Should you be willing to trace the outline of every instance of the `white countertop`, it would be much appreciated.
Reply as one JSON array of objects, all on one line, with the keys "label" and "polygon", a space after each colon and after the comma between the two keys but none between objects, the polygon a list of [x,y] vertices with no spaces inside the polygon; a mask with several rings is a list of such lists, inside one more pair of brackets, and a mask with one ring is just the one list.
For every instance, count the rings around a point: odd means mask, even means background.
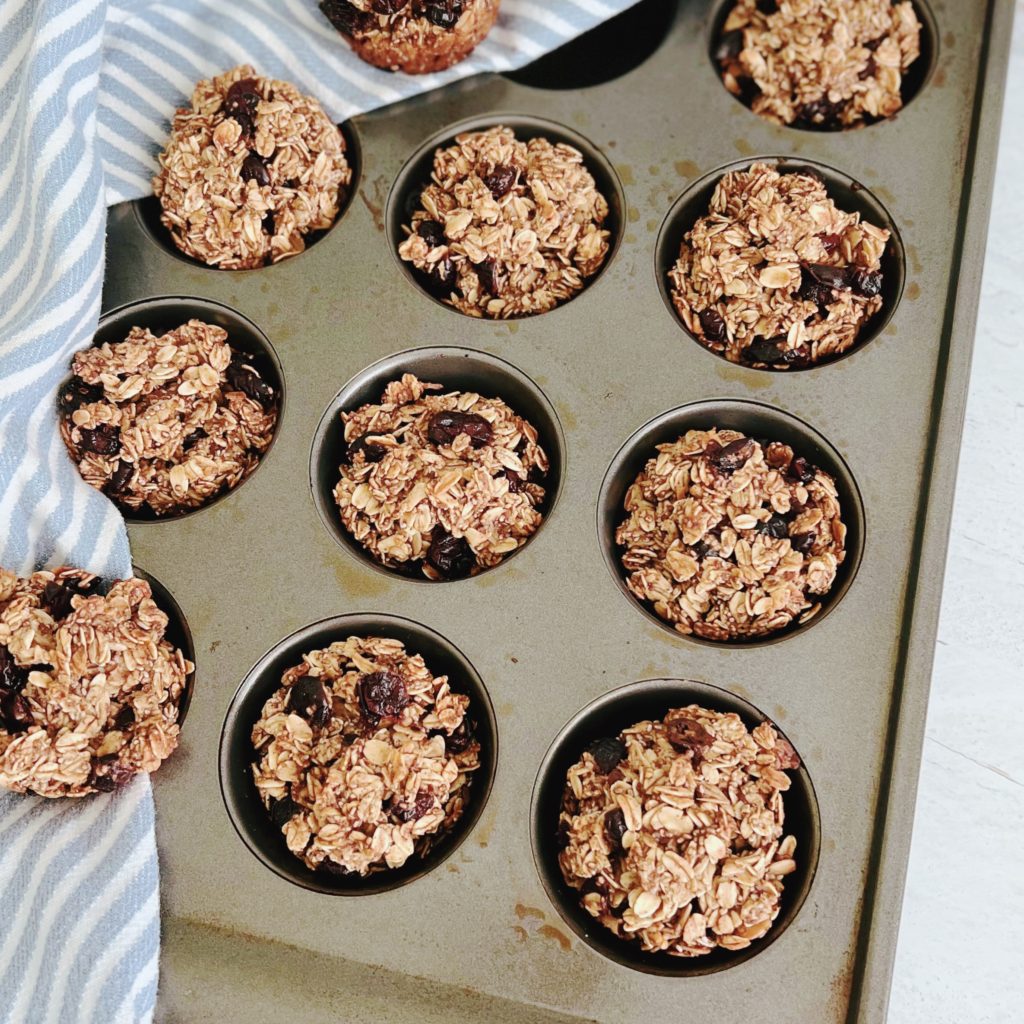
[{"label": "white countertop", "polygon": [[1024,546],[1016,519],[1024,505],[1024,239],[1024,196],[1020,169],[1024,161],[1024,0],[1018,0],[1011,62],[979,323],[967,412],[909,872],[889,1018],[891,1024],[1015,1024],[1024,1020],[1024,627]]}]

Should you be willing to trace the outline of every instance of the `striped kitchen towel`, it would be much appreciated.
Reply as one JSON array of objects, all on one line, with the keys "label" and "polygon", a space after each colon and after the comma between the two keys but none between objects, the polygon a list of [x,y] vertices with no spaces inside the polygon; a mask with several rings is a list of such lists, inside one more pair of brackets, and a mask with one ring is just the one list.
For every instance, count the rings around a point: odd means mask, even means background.
[{"label": "striped kitchen towel", "polygon": [[[377,71],[357,59],[309,0],[0,0],[0,564],[23,573],[45,564],[70,563],[113,578],[131,573],[125,523],[105,497],[80,481],[58,435],[54,396],[74,351],[89,344],[99,316],[104,257],[105,205],[145,195],[175,107],[186,103],[195,80],[247,62],[264,74],[289,80],[318,97],[337,121],[475,73],[519,67],[637,2],[633,0],[504,0],[499,24],[468,61],[443,73],[413,79]],[[5,1024],[135,1024],[153,1019],[159,951],[159,894],[152,797],[148,778],[138,778],[122,792],[60,803],[6,795],[0,797],[0,1017]]]}]

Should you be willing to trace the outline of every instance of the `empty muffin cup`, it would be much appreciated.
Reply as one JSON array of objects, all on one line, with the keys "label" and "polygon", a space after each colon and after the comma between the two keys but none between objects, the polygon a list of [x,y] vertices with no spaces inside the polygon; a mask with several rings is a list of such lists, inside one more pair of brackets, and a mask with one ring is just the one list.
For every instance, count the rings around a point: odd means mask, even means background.
[{"label": "empty muffin cup", "polygon": [[[623,731],[645,721],[662,722],[668,712],[693,706],[718,714],[736,714],[750,732],[767,722],[774,730],[791,766],[799,757],[786,737],[756,707],[726,690],[702,682],[673,679],[655,679],[630,684],[605,694],[582,709],[562,728],[545,754],[533,790],[530,815],[530,833],[535,864],[547,895],[570,929],[597,953],[622,966],[648,974],[672,977],[691,977],[711,974],[746,962],[777,942],[797,917],[811,889],[820,853],[821,829],[817,800],[809,773],[803,764],[787,770],[789,789],[782,794],[784,811],[783,834],[792,838],[783,853],[791,853],[775,915],[769,927],[744,948],[730,949],[718,944],[700,956],[679,956],[660,951],[645,951],[638,940],[616,935],[580,904],[585,893],[567,883],[558,859],[569,838],[559,826],[568,771],[590,749],[597,760]],[[609,768],[620,751],[616,751],[602,769]],[[608,842],[617,841],[618,829]],[[689,730],[704,731],[691,724]]]},{"label": "empty muffin cup", "polygon": [[[227,811],[240,838],[257,859],[281,877],[305,889],[326,894],[351,896],[377,894],[398,888],[426,875],[450,856],[470,834],[486,805],[495,772],[498,742],[496,720],[487,690],[472,665],[453,644],[427,627],[406,619],[377,613],[359,613],[332,617],[306,626],[275,645],[250,670],[231,701],[221,735],[219,761],[221,791]],[[373,638],[399,642],[409,656],[421,656],[429,673],[435,678],[447,675],[450,693],[468,698],[465,722],[473,741],[478,745],[478,767],[472,771],[462,812],[452,824],[430,835],[430,842],[392,869],[382,866],[366,874],[333,870],[325,862],[316,870],[288,846],[280,822],[275,822],[260,796],[253,770],[261,755],[253,743],[253,731],[269,702],[282,687],[282,675],[304,662],[304,656],[352,638]],[[358,693],[362,713],[380,716],[392,713],[383,704],[395,694],[387,691],[388,680],[376,680],[384,686],[380,693]],[[296,703],[293,687],[286,717],[304,717],[316,725],[312,710]],[[334,714],[330,704],[323,705],[327,716]]]},{"label": "empty muffin cup", "polygon": [[[841,456],[826,439],[800,420],[768,405],[736,399],[719,399],[694,403],[666,412],[637,430],[619,450],[607,471],[599,493],[597,522],[599,541],[607,565],[617,585],[634,606],[675,637],[703,644],[746,647],[774,643],[803,632],[824,619],[837,605],[851,585],[861,561],[864,541],[864,507],[857,484]],[[834,577],[824,593],[815,581],[805,580],[809,607],[792,610],[788,623],[767,627],[774,617],[757,618],[777,609],[756,610],[743,618],[743,629],[719,630],[724,613],[707,620],[712,626],[705,631],[695,616],[690,622],[690,629],[700,627],[700,633],[681,630],[655,610],[655,600],[640,600],[627,583],[631,572],[623,564],[625,549],[616,542],[617,530],[627,518],[625,503],[629,490],[650,461],[658,456],[658,446],[678,442],[690,431],[729,433],[718,441],[708,441],[708,448],[714,447],[724,475],[733,472],[749,458],[763,458],[764,465],[785,461],[781,475],[796,474],[795,484],[815,479],[818,488],[818,469],[831,479],[822,486],[822,505],[832,513],[836,502],[846,532],[837,566],[823,555],[827,537],[807,548],[808,576],[811,562],[820,557],[823,563],[813,571],[834,569]],[[786,508],[784,498],[777,507],[750,507],[752,523],[729,511],[730,520],[717,540],[707,542],[708,550],[696,550],[686,537],[677,563],[675,554],[664,556],[667,571],[684,589],[691,578],[697,583],[705,562],[715,562],[714,571],[732,574],[747,565],[747,551],[739,541],[746,539],[747,548],[755,548],[762,533],[767,547],[783,541],[808,513],[816,502],[805,499],[808,509]],[[793,535],[790,548],[799,552],[805,542]],[[809,531],[817,531],[821,520],[810,524]],[[764,454],[757,455],[753,438]],[[754,549],[751,564],[761,555]],[[726,527],[736,536],[724,537]]]},{"label": "empty muffin cup", "polygon": [[[565,442],[555,410],[538,386],[523,371],[488,353],[457,347],[428,347],[397,353],[376,362],[351,379],[329,404],[317,428],[310,457],[310,479],[314,501],[324,526],[347,551],[379,571],[420,582],[446,581],[478,574],[505,563],[534,541],[555,508],[564,474]],[[432,438],[439,445],[429,453],[430,465],[420,467],[440,493],[453,494],[449,487],[466,487],[465,500],[483,515],[497,502],[522,519],[513,535],[493,543],[482,521],[472,551],[465,539],[474,524],[441,523],[443,498],[436,499],[407,486],[400,500],[415,498],[413,515],[420,506],[439,521],[425,534],[410,525],[387,535],[360,512],[352,524],[367,534],[358,540],[343,521],[337,490],[344,483],[341,500],[354,516],[353,502],[366,508],[365,493],[351,490],[389,450],[396,452],[395,434],[374,446],[372,429],[364,438],[345,437],[346,425],[340,416],[380,402],[390,385],[416,406],[401,379],[408,374],[419,382],[441,384],[441,390],[426,391],[424,398],[456,392],[478,394],[483,400],[501,400],[502,435],[491,431],[486,423],[478,423],[487,436],[458,439],[456,426]],[[520,417],[537,435],[534,443],[521,434],[519,454],[508,449],[510,417]],[[488,478],[459,482],[460,467],[471,464]],[[419,459],[422,438],[406,443],[410,460]],[[511,470],[519,456],[534,458],[533,469],[524,475],[525,465]],[[475,446],[490,447],[493,434],[497,462]],[[537,471],[541,451],[546,459],[547,472]],[[391,548],[392,544],[416,544],[416,550]],[[379,467],[391,481],[389,465]],[[435,472],[439,458],[446,466]],[[481,419],[474,412],[467,419]]]}]

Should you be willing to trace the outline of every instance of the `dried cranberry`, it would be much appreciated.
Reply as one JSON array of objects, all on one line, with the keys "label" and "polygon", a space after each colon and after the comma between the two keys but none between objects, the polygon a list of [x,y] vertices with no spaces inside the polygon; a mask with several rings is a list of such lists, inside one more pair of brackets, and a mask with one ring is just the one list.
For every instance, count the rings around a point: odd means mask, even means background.
[{"label": "dried cranberry", "polygon": [[78,579],[69,579],[62,583],[51,581],[46,584],[40,598],[41,605],[48,610],[55,621],[60,621],[68,616],[72,610],[71,600],[73,596],[89,596],[100,591],[101,582],[98,578],[88,582]]},{"label": "dried cranberry", "polygon": [[801,483],[805,484],[810,482],[814,479],[816,471],[815,467],[809,463],[802,457],[795,457],[790,465],[790,474]]},{"label": "dried cranberry", "polygon": [[665,723],[667,739],[674,749],[682,753],[691,752],[698,752],[711,745],[714,741],[712,734],[698,721],[683,713],[670,713],[665,719]]},{"label": "dried cranberry", "polygon": [[321,0],[319,7],[324,14],[337,30],[347,35],[351,35],[359,30],[365,25],[367,16],[365,12],[360,10],[347,0]]},{"label": "dried cranberry", "polygon": [[201,440],[208,436],[205,430],[200,427],[189,433],[183,440],[183,451],[188,452]]},{"label": "dried cranberry", "polygon": [[431,249],[439,247],[446,244],[446,239],[443,225],[437,220],[428,219],[420,222],[417,228],[417,233],[427,244]]},{"label": "dried cranberry", "polygon": [[730,62],[736,59],[744,47],[744,34],[742,29],[734,29],[722,35],[715,50],[714,57],[720,64]]},{"label": "dried cranberry", "polygon": [[372,432],[366,432],[347,444],[344,452],[343,459],[347,464],[352,465],[355,461],[355,456],[361,452],[366,463],[379,463],[387,453],[387,447],[368,440]]},{"label": "dried cranberry", "polygon": [[817,283],[831,289],[848,289],[850,285],[849,273],[847,268],[826,264],[804,263],[802,267]]},{"label": "dried cranberry", "polygon": [[815,128],[827,130],[833,130],[841,127],[840,116],[846,105],[846,101],[842,100],[834,102],[828,99],[826,94],[818,99],[803,105],[800,109],[794,122],[795,126],[805,128]]},{"label": "dried cranberry", "polygon": [[397,674],[386,671],[378,671],[363,676],[358,683],[357,690],[359,703],[362,714],[371,724],[375,724],[385,717],[397,717],[410,701],[404,682]]},{"label": "dried cranberry", "polygon": [[80,377],[74,376],[61,387],[58,397],[59,407],[66,413],[70,413],[76,410],[84,404],[99,402],[103,399],[104,390],[101,384],[89,384]]},{"label": "dried cranberry", "polygon": [[452,258],[446,257],[433,263],[424,275],[426,286],[429,291],[439,297],[445,299],[449,298],[455,289],[458,282],[458,269]]},{"label": "dried cranberry", "polygon": [[505,196],[512,188],[516,180],[517,172],[516,168],[510,165],[497,165],[482,177],[483,182],[490,191],[494,199],[498,200]]},{"label": "dried cranberry", "polygon": [[561,851],[568,847],[570,840],[570,831],[568,823],[564,820],[560,820],[555,837],[556,848]]},{"label": "dried cranberry", "polygon": [[449,753],[456,754],[461,753],[468,749],[473,741],[473,735],[472,730],[467,722],[463,721],[453,733],[445,736],[446,749]]},{"label": "dried cranberry", "polygon": [[587,749],[593,758],[598,771],[605,775],[611,772],[626,755],[626,747],[624,742],[618,738],[604,737],[593,742]]},{"label": "dried cranberry", "polygon": [[467,541],[463,538],[453,536],[439,526],[434,532],[425,560],[445,579],[456,579],[468,576],[476,565],[476,557]]},{"label": "dried cranberry", "polygon": [[263,380],[253,367],[243,361],[249,357],[239,352],[233,352],[231,361],[226,371],[227,382],[230,389],[241,392],[251,399],[257,402],[265,409],[273,405],[275,394],[273,388]]},{"label": "dried cranberry", "polygon": [[454,28],[461,16],[463,8],[463,0],[427,0],[425,12],[427,19],[434,25],[447,30]]},{"label": "dried cranberry", "polygon": [[701,328],[706,339],[713,342],[722,343],[726,342],[728,335],[726,323],[721,315],[714,308],[709,308],[698,313]]},{"label": "dried cranberry", "polygon": [[286,709],[308,720],[312,726],[321,727],[327,724],[331,717],[332,703],[323,681],[318,678],[306,675],[297,680],[289,690],[286,702]]},{"label": "dried cranberry", "polygon": [[286,796],[273,802],[270,807],[270,816],[273,823],[277,828],[281,829],[296,815],[302,812],[303,808],[290,797]]},{"label": "dried cranberry", "polygon": [[28,700],[21,693],[5,693],[0,696],[0,725],[9,735],[26,731],[32,724],[31,710]]},{"label": "dried cranberry", "polygon": [[0,692],[15,693],[20,692],[28,680],[28,675],[31,670],[18,665],[13,655],[5,645],[0,644]]},{"label": "dried cranberry", "polygon": [[513,471],[505,469],[502,474],[508,482],[508,489],[510,493],[518,493],[522,490],[523,486],[526,481],[518,474]]},{"label": "dried cranberry", "polygon": [[740,438],[720,448],[710,456],[710,460],[715,467],[724,472],[734,472],[744,465],[749,458],[755,453],[755,443],[749,438]]},{"label": "dried cranberry", "polygon": [[442,411],[433,415],[430,419],[427,432],[430,440],[439,445],[452,444],[460,434],[469,435],[473,448],[482,448],[492,439],[493,429],[489,421],[477,414],[454,411]]},{"label": "dried cranberry", "polygon": [[257,153],[250,153],[243,161],[240,174],[243,181],[255,180],[259,186],[267,186],[271,184],[271,178],[268,164]]},{"label": "dried cranberry", "polygon": [[112,792],[117,788],[126,784],[135,776],[135,770],[121,763],[115,759],[104,765],[105,770],[102,775],[96,770],[90,775],[89,784],[96,790],[100,792]]},{"label": "dried cranberry", "polygon": [[842,239],[842,235],[835,233],[822,233],[818,236],[825,251],[830,254],[840,247]]},{"label": "dried cranberry", "polygon": [[114,719],[114,725],[117,730],[124,731],[128,729],[136,720],[134,709],[130,704],[126,704],[120,707]]},{"label": "dried cranberry", "polygon": [[816,535],[812,532],[797,535],[791,538],[791,544],[793,549],[803,554],[809,553],[813,546]]},{"label": "dried cranberry", "polygon": [[108,481],[104,489],[107,494],[114,496],[121,494],[127,489],[133,478],[134,472],[134,464],[124,461],[119,461],[114,471]]},{"label": "dried cranberry", "polygon": [[229,88],[224,99],[222,109],[227,116],[232,116],[239,111],[254,116],[261,98],[258,88],[258,81],[254,78],[243,78],[233,83]]},{"label": "dried cranberry", "polygon": [[494,258],[489,257],[475,266],[476,272],[483,288],[491,295],[496,297],[500,296],[505,284],[505,274],[503,265],[497,262]]},{"label": "dried cranberry", "polygon": [[397,820],[401,822],[415,821],[421,818],[432,808],[434,801],[433,795],[427,791],[417,795],[413,802],[404,802],[394,804],[391,809],[392,813]]},{"label": "dried cranberry", "polygon": [[757,532],[771,537],[775,539],[781,539],[788,536],[788,522],[784,517],[777,515],[773,515],[768,521],[760,523]]},{"label": "dried cranberry", "polygon": [[851,274],[850,285],[853,291],[862,296],[870,298],[879,295],[882,288],[882,272],[857,269]]},{"label": "dried cranberry", "polygon": [[774,751],[776,759],[776,766],[781,770],[791,770],[798,769],[801,765],[801,759],[790,742],[782,736],[777,736]]},{"label": "dried cranberry", "polygon": [[627,829],[623,811],[618,807],[605,814],[603,830],[612,852],[617,852],[623,850],[622,841]]},{"label": "dried cranberry", "polygon": [[374,13],[385,15],[393,15],[408,6],[409,0],[372,0],[371,8]]},{"label": "dried cranberry", "polygon": [[100,455],[109,456],[118,454],[121,448],[120,435],[120,428],[104,422],[94,429],[80,428],[79,432],[80,438],[77,445],[80,450],[91,452]]},{"label": "dried cranberry", "polygon": [[774,364],[784,362],[786,357],[785,342],[785,335],[776,338],[768,339],[757,337],[747,346],[743,349],[741,355],[744,362]]}]

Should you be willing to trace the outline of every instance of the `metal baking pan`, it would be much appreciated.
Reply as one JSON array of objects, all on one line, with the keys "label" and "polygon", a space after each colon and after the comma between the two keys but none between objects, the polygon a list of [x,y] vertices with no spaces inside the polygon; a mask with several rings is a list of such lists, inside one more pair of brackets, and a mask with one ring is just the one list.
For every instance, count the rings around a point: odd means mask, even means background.
[{"label": "metal baking pan", "polygon": [[[524,76],[480,78],[354,121],[348,127],[360,150],[355,195],[337,225],[295,260],[251,272],[217,272],[171,254],[144,203],[110,211],[104,308],[160,297],[212,300],[233,309],[267,339],[284,383],[283,414],[274,447],[245,485],[208,508],[172,521],[130,523],[133,556],[179,603],[195,642],[198,679],[180,750],[155,777],[165,933],[158,1020],[230,1022],[274,1018],[416,1021],[668,1021],[679,1017],[827,1022],[884,1020],[899,918],[983,255],[1013,3],[930,0],[928,72],[916,98],[893,121],[846,133],[812,134],[765,124],[723,90],[709,56],[719,3],[682,2],[661,44],[637,67],[602,56],[601,46],[650,39],[628,20]],[[809,787],[802,906],[771,943],[726,968],[684,979],[636,970],[593,949],[547,894],[531,844],[531,793],[549,747],[564,725],[608,691],[635,681],[697,680],[691,691],[771,716],[803,755]],[[237,687],[270,649],[314,622],[355,613],[400,617],[443,637],[442,647],[481,679],[494,710],[496,765],[489,796],[459,846],[432,870],[388,891],[342,899],[301,888],[270,870],[236,835],[219,790],[220,735]],[[696,402],[709,414],[768,418],[841,462],[862,502],[857,549],[829,615],[770,645],[708,645],[671,634],[624,595],[606,563],[608,500],[633,462],[626,440],[664,414]],[[344,545],[322,521],[318,425],[341,391],[362,398],[380,360],[426,346],[437,372],[461,379],[437,349],[472,349],[472,378],[532,405],[557,459],[557,499],[537,536],[511,560],[473,579],[433,586],[382,573]],[[884,330],[846,359],[805,372],[773,373],[732,366],[694,343],[665,305],[658,275],[662,229],[679,198],[714,169],[759,156],[810,161],[855,184],[887,211],[901,238],[904,281]],[[393,251],[405,196],[391,190],[429,139],[468,119],[546,130],[548,121],[583,139],[611,194],[617,248],[603,274],[576,299],[547,315],[506,323],[472,321],[436,303],[403,271]],[[573,90],[573,73],[592,79],[595,65],[623,70],[615,80]],[[669,691],[650,683],[632,692],[629,715]],[[650,18],[651,2],[629,17]]]}]

